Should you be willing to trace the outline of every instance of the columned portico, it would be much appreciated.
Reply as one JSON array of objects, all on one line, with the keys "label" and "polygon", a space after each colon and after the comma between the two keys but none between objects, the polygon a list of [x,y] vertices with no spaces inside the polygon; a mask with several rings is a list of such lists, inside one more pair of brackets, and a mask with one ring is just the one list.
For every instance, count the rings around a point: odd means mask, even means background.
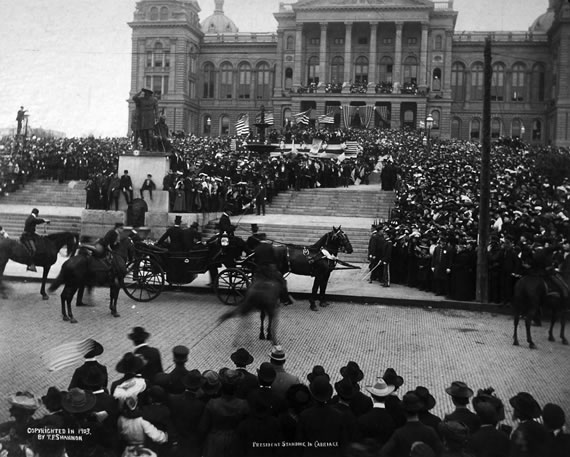
[{"label": "columned portico", "polygon": [[403,22],[395,22],[396,27],[395,46],[394,64],[393,75],[393,79],[396,83],[400,84],[402,80],[402,40]]},{"label": "columned portico", "polygon": [[293,84],[295,88],[301,86],[302,76],[302,61],[303,57],[302,54],[303,32],[303,24],[301,23],[296,24],[295,47],[294,65],[293,78]]},{"label": "columned portico", "polygon": [[427,75],[428,43],[428,39],[429,23],[425,22],[421,22],[421,43],[419,75],[419,86],[423,87],[427,86]]},{"label": "columned portico", "polygon": [[327,66],[328,68],[327,60],[327,33],[328,23],[320,23],[320,49],[319,66],[319,70],[318,74],[320,82],[325,83],[327,80]]},{"label": "columned portico", "polygon": [[370,23],[370,40],[369,69],[369,74],[368,79],[369,83],[374,84],[376,83],[377,54],[377,41],[378,23]]},{"label": "columned portico", "polygon": [[353,22],[345,22],[345,40],[344,63],[344,81],[347,82],[351,80],[352,68],[352,30]]}]

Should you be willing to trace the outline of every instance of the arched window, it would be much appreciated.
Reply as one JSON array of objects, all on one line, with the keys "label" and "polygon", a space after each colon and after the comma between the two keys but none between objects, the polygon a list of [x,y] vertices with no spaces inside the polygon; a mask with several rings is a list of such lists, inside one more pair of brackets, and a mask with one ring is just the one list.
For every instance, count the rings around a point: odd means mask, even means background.
[{"label": "arched window", "polygon": [[230,131],[230,118],[226,115],[222,115],[220,119],[220,136],[229,135]]},{"label": "arched window", "polygon": [[215,76],[215,69],[212,63],[209,62],[204,65],[203,76],[203,98],[214,98]]},{"label": "arched window", "polygon": [[283,111],[283,127],[291,126],[292,112],[290,108],[285,108]]},{"label": "arched window", "polygon": [[463,101],[465,98],[465,65],[460,62],[456,62],[452,64],[451,81],[452,99],[455,101]]},{"label": "arched window", "polygon": [[319,58],[315,56],[313,56],[309,58],[307,65],[307,83],[309,84],[313,83],[318,84],[319,80],[318,76],[317,75],[317,69],[319,62]]},{"label": "arched window", "polygon": [[500,119],[495,118],[491,120],[491,137],[492,139],[496,139],[500,138],[501,134],[501,123]]},{"label": "arched window", "polygon": [[268,63],[262,61],[257,67],[257,74],[256,97],[258,99],[268,99],[270,96],[270,71]]},{"label": "arched window", "polygon": [[453,118],[451,122],[451,137],[454,138],[461,139],[461,119],[457,118]]},{"label": "arched window", "polygon": [[289,67],[285,69],[285,89],[291,90],[292,86],[293,69]]},{"label": "arched window", "polygon": [[495,63],[492,67],[492,73],[491,96],[491,101],[504,101],[505,81],[505,68],[504,64],[500,63]]},{"label": "arched window", "polygon": [[479,119],[472,119],[470,129],[470,138],[473,140],[477,140],[480,138],[480,134],[481,124]]},{"label": "arched window", "polygon": [[240,65],[238,69],[238,99],[249,99],[251,95],[251,67],[249,63],[243,61]]},{"label": "arched window", "polygon": [[393,66],[393,62],[392,58],[388,56],[385,56],[380,59],[379,66],[379,73],[378,71],[379,81],[381,82],[392,83]]},{"label": "arched window", "polygon": [[203,134],[207,136],[210,136],[211,132],[212,119],[210,115],[205,115],[203,119]]},{"label": "arched window", "polygon": [[342,83],[344,78],[344,61],[343,57],[339,56],[335,56],[332,60],[331,65],[331,83]]},{"label": "arched window", "polygon": [[516,63],[512,68],[512,101],[524,101],[525,81],[525,65],[521,63]]},{"label": "arched window", "polygon": [[220,98],[224,98],[229,99],[233,97],[233,68],[231,62],[223,62],[220,68],[221,77],[220,88]]},{"label": "arched window", "polygon": [[154,21],[159,19],[159,12],[158,7],[152,7],[150,10],[150,20]]},{"label": "arched window", "polygon": [[408,56],[404,61],[404,83],[417,84],[417,74],[418,70],[417,59],[412,56]]},{"label": "arched window", "polygon": [[434,91],[440,91],[441,89],[441,69],[437,68],[435,68],[432,73],[432,85],[431,89]]},{"label": "arched window", "polygon": [[540,141],[542,138],[542,122],[537,119],[533,121],[532,126],[532,140],[535,141]]},{"label": "arched window", "polygon": [[294,48],[294,37],[292,36],[288,36],[286,42],[286,49],[289,50],[293,50]]},{"label": "arched window", "polygon": [[478,62],[474,64],[471,68],[471,100],[483,100],[483,64]]},{"label": "arched window", "polygon": [[162,43],[158,42],[156,42],[154,46],[153,53],[153,66],[156,67],[162,67],[164,62],[163,63],[164,58],[163,49]]},{"label": "arched window", "polygon": [[166,20],[168,19],[169,11],[167,7],[163,6],[160,10],[160,20]]},{"label": "arched window", "polygon": [[436,35],[435,37],[435,41],[434,46],[435,50],[442,50],[443,48],[443,39],[442,35]]},{"label": "arched window", "polygon": [[355,83],[360,84],[368,84],[368,74],[369,68],[368,64],[368,60],[365,56],[361,56],[356,59],[355,66]]},{"label": "arched window", "polygon": [[534,102],[543,102],[545,98],[545,68],[543,64],[539,63],[534,65],[532,70],[531,93],[531,100]]},{"label": "arched window", "polygon": [[434,110],[430,112],[433,119],[432,131],[433,130],[438,130],[440,127],[440,111],[438,110]]},{"label": "arched window", "polygon": [[513,119],[511,123],[511,136],[514,138],[521,138],[522,136],[522,129],[523,125],[521,120],[519,119]]}]

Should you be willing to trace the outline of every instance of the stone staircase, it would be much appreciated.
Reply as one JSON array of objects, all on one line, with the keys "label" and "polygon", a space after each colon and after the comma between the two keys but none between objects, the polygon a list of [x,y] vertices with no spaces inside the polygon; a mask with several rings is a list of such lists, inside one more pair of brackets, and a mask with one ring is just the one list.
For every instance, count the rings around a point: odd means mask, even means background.
[{"label": "stone staircase", "polygon": [[3,203],[42,206],[52,206],[75,207],[84,208],[86,199],[85,188],[85,181],[67,181],[61,184],[56,181],[50,180],[36,180],[28,183],[21,189],[4,198]]}]

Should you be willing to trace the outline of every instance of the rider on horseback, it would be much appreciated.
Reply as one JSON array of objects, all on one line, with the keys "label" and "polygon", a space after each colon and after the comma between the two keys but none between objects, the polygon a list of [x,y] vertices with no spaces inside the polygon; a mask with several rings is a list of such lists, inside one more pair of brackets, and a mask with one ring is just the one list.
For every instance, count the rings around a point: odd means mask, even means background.
[{"label": "rider on horseback", "polygon": [[30,259],[26,270],[35,272],[37,271],[34,262],[34,258],[36,251],[36,239],[39,237],[36,233],[36,226],[44,223],[49,224],[50,220],[39,218],[39,211],[37,208],[33,208],[31,214],[26,218],[24,230],[21,236],[21,241],[28,250],[30,254]]},{"label": "rider on horseback", "polygon": [[277,260],[271,243],[266,241],[262,241],[254,248],[254,256],[256,268],[254,275],[254,281],[257,279],[265,279],[277,281],[281,286],[281,291],[280,298],[284,305],[289,305],[293,303],[287,288],[287,283],[282,274],[277,267]]}]

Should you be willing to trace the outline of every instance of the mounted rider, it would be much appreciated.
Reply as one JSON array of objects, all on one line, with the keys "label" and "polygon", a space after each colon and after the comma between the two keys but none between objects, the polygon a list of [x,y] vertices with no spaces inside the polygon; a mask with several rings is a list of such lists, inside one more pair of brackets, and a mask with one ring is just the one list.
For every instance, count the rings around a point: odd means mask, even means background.
[{"label": "mounted rider", "polygon": [[254,250],[254,259],[256,267],[254,274],[254,281],[261,279],[277,281],[281,286],[281,291],[280,298],[283,304],[287,306],[293,303],[292,299],[288,292],[287,283],[282,274],[277,267],[277,261],[273,247],[270,241],[260,241]]},{"label": "mounted rider", "polygon": [[124,223],[120,222],[116,222],[113,229],[109,230],[103,237],[96,241],[95,245],[97,257],[103,257],[107,253],[113,252],[119,245],[121,240],[121,235],[123,231],[124,227]]},{"label": "mounted rider", "polygon": [[26,270],[35,272],[37,271],[34,262],[34,257],[36,253],[36,241],[39,237],[36,233],[36,226],[44,223],[49,224],[50,220],[39,218],[39,211],[37,208],[33,208],[31,214],[27,217],[25,222],[24,231],[21,236],[21,241],[28,250],[30,254],[30,259]]}]

